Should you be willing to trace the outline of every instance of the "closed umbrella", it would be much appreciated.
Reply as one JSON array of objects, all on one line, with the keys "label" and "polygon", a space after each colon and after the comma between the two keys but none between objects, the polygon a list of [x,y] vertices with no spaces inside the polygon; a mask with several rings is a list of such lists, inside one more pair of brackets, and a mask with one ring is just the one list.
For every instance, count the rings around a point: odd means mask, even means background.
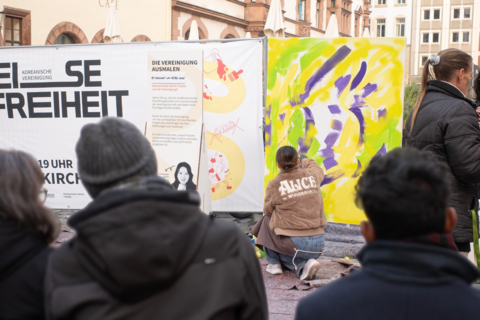
[{"label": "closed umbrella", "polygon": [[119,25],[119,21],[117,15],[116,5],[114,1],[109,8],[109,9],[107,21],[107,25],[104,31],[104,39],[103,39],[105,43],[118,43],[122,42],[120,29]]},{"label": "closed umbrella", "polygon": [[251,34],[252,33],[248,32],[247,31],[245,39],[246,38],[251,38]]},{"label": "closed umbrella", "polygon": [[195,20],[191,22],[190,31],[189,35],[188,40],[200,40],[199,35],[199,31],[197,22]]},{"label": "closed umbrella", "polygon": [[327,38],[338,38],[339,36],[338,24],[337,19],[335,14],[332,14],[328,23],[324,37]]},{"label": "closed umbrella", "polygon": [[265,25],[264,31],[265,35],[269,37],[273,37],[284,38],[285,36],[285,28],[283,20],[282,10],[280,0],[273,0],[271,3],[267,18]]}]

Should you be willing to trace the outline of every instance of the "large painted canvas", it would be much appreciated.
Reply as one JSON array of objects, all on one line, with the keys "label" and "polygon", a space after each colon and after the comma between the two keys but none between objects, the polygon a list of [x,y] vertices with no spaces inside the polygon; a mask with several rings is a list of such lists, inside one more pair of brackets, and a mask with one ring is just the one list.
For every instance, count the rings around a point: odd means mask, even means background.
[{"label": "large painted canvas", "polygon": [[275,156],[278,148],[289,144],[308,157],[316,160],[326,170],[326,177],[322,185],[325,211],[328,220],[334,222],[356,224],[365,219],[364,213],[355,204],[354,198],[355,186],[362,172],[374,155],[385,153],[401,145],[405,52],[405,40],[401,38],[342,38],[334,39],[308,38],[302,39],[293,38],[289,39],[269,39],[266,126],[265,132],[266,164],[265,185],[277,175],[279,170],[276,166]]}]

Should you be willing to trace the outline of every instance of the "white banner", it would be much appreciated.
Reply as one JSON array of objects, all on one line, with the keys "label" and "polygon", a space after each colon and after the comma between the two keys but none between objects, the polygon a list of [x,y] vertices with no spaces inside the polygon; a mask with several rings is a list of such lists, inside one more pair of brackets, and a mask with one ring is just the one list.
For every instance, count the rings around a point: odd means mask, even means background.
[{"label": "white banner", "polygon": [[182,51],[159,51],[149,52],[148,75],[150,79],[147,130],[146,136],[151,143],[156,153],[158,168],[158,175],[169,180],[177,190],[197,190],[201,136],[202,130],[202,91],[203,51],[185,50]]},{"label": "white banner", "polygon": [[149,79],[148,56],[154,52],[177,50],[202,50],[204,58],[204,120],[206,127],[209,158],[209,172],[212,195],[212,210],[217,211],[262,211],[263,195],[263,165],[264,161],[262,123],[262,42],[256,38],[249,41],[207,44],[183,43],[147,43],[104,45],[88,45],[2,48],[0,62],[0,148],[25,150],[37,158],[45,174],[48,193],[47,206],[54,208],[82,208],[91,200],[81,184],[76,168],[75,145],[79,137],[81,127],[87,123],[96,122],[103,116],[121,116],[132,122],[144,133],[146,126],[149,102],[149,89],[153,82],[162,85],[177,84],[182,81],[180,75],[176,80],[167,74]]}]

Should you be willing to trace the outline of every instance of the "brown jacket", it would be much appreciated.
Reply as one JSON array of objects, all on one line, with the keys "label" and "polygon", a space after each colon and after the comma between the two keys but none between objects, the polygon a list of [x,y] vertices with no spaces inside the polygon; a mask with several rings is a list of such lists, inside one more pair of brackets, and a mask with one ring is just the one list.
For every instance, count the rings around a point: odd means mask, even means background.
[{"label": "brown jacket", "polygon": [[324,178],[324,173],[320,166],[312,159],[304,159],[302,162],[302,170],[298,166],[289,170],[283,170],[272,180],[268,183],[264,205],[264,215],[271,216],[270,227],[277,235],[294,236],[296,237],[323,234],[327,221],[324,213],[323,202],[320,186]]}]

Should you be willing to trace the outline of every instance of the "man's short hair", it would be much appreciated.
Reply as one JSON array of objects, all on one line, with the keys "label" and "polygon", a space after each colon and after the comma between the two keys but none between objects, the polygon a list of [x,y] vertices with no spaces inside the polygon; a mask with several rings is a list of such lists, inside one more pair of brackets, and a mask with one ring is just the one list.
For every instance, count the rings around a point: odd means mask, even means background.
[{"label": "man's short hair", "polygon": [[363,208],[369,220],[373,225],[377,239],[399,239],[428,234],[444,232],[445,217],[450,191],[450,177],[448,167],[443,163],[435,162],[429,153],[412,148],[397,148],[384,155],[378,155],[373,158],[356,185],[356,205]]}]

